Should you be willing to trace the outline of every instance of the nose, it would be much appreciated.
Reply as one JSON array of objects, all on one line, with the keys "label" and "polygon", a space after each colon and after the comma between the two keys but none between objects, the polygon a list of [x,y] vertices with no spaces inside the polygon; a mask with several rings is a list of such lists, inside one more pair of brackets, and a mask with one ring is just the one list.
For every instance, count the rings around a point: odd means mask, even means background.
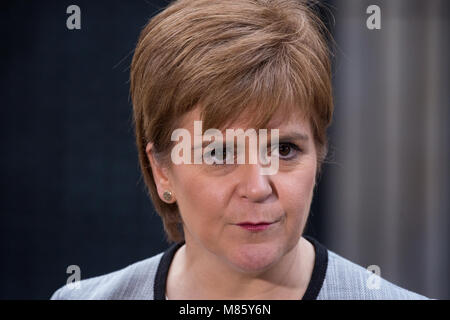
[{"label": "nose", "polygon": [[270,179],[270,175],[262,175],[260,172],[261,164],[246,164],[240,166],[241,181],[239,191],[240,196],[249,200],[253,202],[262,202],[271,196],[273,192]]}]

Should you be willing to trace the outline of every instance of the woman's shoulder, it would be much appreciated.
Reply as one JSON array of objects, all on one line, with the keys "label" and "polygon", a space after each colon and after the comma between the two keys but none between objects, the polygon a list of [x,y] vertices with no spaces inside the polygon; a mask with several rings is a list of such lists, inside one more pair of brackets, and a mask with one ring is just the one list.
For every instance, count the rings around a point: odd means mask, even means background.
[{"label": "woman's shoulder", "polygon": [[143,260],[136,262],[122,269],[103,275],[82,280],[75,286],[67,284],[55,291],[50,299],[55,300],[123,300],[127,299],[134,300],[149,300],[153,299],[154,289],[154,281],[158,266],[163,252]]},{"label": "woman's shoulder", "polygon": [[429,298],[400,287],[388,281],[365,268],[327,249],[328,253],[328,262],[326,274],[323,284],[317,299],[330,300],[338,300],[342,299],[347,300],[420,300]]}]

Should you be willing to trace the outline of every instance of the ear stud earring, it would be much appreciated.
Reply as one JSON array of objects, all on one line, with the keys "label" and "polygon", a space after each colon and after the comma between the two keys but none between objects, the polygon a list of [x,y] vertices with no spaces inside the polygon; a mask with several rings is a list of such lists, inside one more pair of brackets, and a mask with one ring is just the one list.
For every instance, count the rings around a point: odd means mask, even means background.
[{"label": "ear stud earring", "polygon": [[168,191],[164,191],[163,196],[163,198],[167,201],[171,201],[172,199],[172,192]]}]

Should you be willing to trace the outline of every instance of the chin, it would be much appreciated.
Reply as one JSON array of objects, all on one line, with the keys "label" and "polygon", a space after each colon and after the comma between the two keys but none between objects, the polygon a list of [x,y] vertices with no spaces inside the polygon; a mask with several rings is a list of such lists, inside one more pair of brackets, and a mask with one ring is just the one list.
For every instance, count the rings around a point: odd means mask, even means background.
[{"label": "chin", "polygon": [[265,271],[275,264],[282,256],[282,249],[280,245],[272,243],[256,243],[254,244],[248,243],[239,245],[235,248],[229,257],[229,260],[233,266],[241,272],[250,273],[262,272]]}]

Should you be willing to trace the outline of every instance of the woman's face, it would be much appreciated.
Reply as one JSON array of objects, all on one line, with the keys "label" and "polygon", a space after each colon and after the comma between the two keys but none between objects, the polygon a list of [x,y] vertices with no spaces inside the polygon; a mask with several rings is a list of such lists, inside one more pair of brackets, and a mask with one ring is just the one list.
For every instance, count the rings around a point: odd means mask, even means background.
[{"label": "woman's face", "polygon": [[[256,272],[265,270],[274,264],[297,244],[301,236],[308,216],[315,183],[316,167],[316,151],[312,133],[308,121],[304,120],[298,115],[289,117],[289,121],[279,122],[276,114],[266,132],[270,142],[270,128],[279,129],[279,165],[277,173],[272,175],[260,175],[259,170],[262,164],[249,164],[247,157],[245,164],[172,164],[167,174],[170,191],[174,193],[183,221],[186,244],[212,254],[220,260],[243,272]],[[200,120],[199,113],[197,108],[184,117],[184,128],[190,131],[193,141],[194,133],[194,120]],[[240,225],[247,222],[254,223],[265,223],[270,225],[257,229]],[[236,124],[229,129],[247,129]],[[246,140],[246,155],[248,156],[248,140]]]}]

